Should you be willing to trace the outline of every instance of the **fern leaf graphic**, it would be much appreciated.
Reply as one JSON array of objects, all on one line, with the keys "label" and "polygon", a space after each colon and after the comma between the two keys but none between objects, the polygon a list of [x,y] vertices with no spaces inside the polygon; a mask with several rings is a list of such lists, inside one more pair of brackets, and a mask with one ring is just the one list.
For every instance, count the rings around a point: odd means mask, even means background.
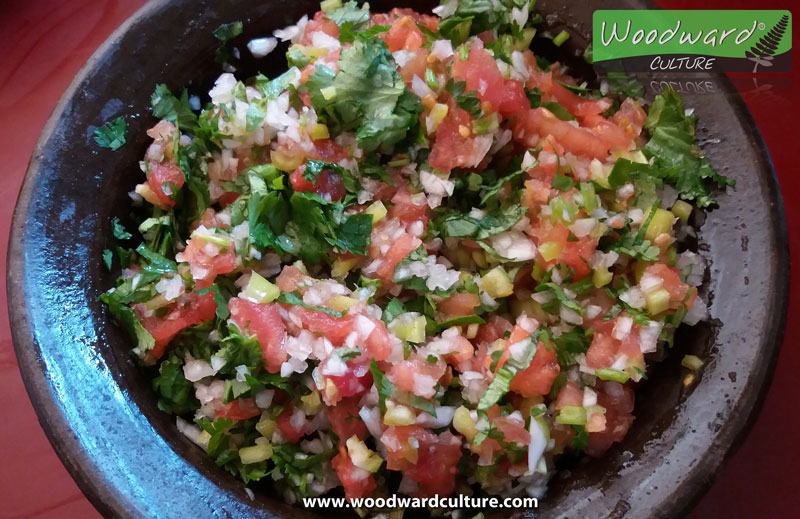
[{"label": "fern leaf graphic", "polygon": [[784,35],[788,26],[789,18],[787,15],[783,15],[780,21],[766,34],[760,38],[758,42],[747,51],[745,51],[745,56],[750,60],[755,62],[753,73],[757,71],[758,66],[771,67],[771,62],[780,42]]}]

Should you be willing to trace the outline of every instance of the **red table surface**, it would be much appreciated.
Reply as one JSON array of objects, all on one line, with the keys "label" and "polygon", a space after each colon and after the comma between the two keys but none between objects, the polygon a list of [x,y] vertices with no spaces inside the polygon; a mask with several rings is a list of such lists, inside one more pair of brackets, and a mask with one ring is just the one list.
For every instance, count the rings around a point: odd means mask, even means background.
[{"label": "red table surface", "polygon": [[[724,467],[713,486],[689,517],[797,517],[800,503],[800,459],[797,441],[800,419],[797,404],[797,373],[800,369],[800,290],[800,181],[797,176],[796,141],[796,127],[791,124],[797,113],[791,104],[793,84],[789,81],[774,84],[773,95],[744,95],[769,148],[777,171],[786,209],[792,255],[792,293],[785,339],[774,380],[754,428]],[[11,214],[33,147],[48,116],[76,72],[105,38],[141,5],[144,0],[4,0],[0,2],[0,164],[4,173],[0,177],[0,219],[3,223],[0,238],[0,261],[4,270]],[[23,386],[12,345],[7,315],[5,274],[0,280],[3,303],[0,318],[0,441],[4,459],[0,471],[1,517],[26,518],[90,518],[99,516],[66,472],[44,435]],[[660,0],[665,9],[789,9],[790,2],[727,0]],[[792,79],[798,80],[797,65]]]}]

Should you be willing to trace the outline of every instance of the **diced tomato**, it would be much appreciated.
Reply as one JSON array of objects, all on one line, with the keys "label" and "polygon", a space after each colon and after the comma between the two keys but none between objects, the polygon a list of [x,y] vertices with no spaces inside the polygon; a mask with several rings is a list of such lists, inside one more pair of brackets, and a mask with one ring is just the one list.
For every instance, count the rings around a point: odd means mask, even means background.
[{"label": "diced tomato", "polygon": [[219,408],[216,409],[216,414],[218,417],[229,418],[235,420],[246,420],[260,415],[261,411],[255,404],[253,398],[241,398],[232,401],[227,404],[221,404]]},{"label": "diced tomato", "polygon": [[627,317],[624,313],[614,319],[598,325],[593,336],[591,344],[586,355],[587,365],[595,369],[610,368],[621,353],[629,358],[628,365],[632,362],[638,366],[643,366],[643,359],[639,343],[638,325],[633,324],[631,330],[621,341],[613,337],[614,327],[621,317]]},{"label": "diced tomato", "polygon": [[577,386],[574,382],[568,381],[559,391],[556,401],[556,409],[559,410],[564,407],[577,406],[583,406],[583,390]]},{"label": "diced tomato", "polygon": [[307,287],[312,281],[310,277],[305,274],[298,268],[292,265],[286,265],[276,279],[275,285],[284,292],[292,292],[299,291],[303,293]]},{"label": "diced tomato", "polygon": [[328,408],[327,417],[333,431],[339,438],[341,443],[353,436],[357,436],[360,440],[365,440],[369,434],[366,426],[359,415],[360,408],[357,397],[350,397],[342,400],[333,406]]},{"label": "diced tomato", "polygon": [[371,19],[372,25],[392,25],[398,18],[409,17],[417,23],[434,32],[438,32],[438,17],[425,14],[421,14],[409,8],[394,8],[388,13],[378,13],[372,14]]},{"label": "diced tomato", "polygon": [[[645,269],[644,274],[648,274],[654,276],[663,280],[662,288],[668,292],[670,296],[670,306],[675,309],[686,297],[689,285],[680,281],[680,271],[663,263],[654,263]],[[692,305],[687,303],[687,307],[691,308]],[[692,304],[694,299],[692,298]]]},{"label": "diced tomato", "polygon": [[[491,103],[493,110],[498,110],[506,97],[505,80],[497,65],[495,58],[485,50],[482,43],[478,41],[471,46],[468,59],[464,61],[460,59],[454,59],[452,65],[451,72],[454,78],[465,81],[466,85],[465,92],[476,91],[478,96],[482,100]],[[506,109],[512,108],[510,104],[506,104]],[[526,97],[525,104],[530,107]],[[512,91],[516,88],[511,84]]]},{"label": "diced tomato", "polygon": [[328,138],[324,139],[315,140],[314,143],[315,158],[330,163],[337,163],[348,156],[348,151],[343,147],[336,143],[333,139]]},{"label": "diced tomato", "polygon": [[307,165],[303,164],[290,174],[290,180],[292,187],[295,191],[312,191],[324,198],[329,198],[333,201],[337,201],[344,197],[346,193],[341,177],[337,174],[324,169],[314,181],[307,180],[304,176]]},{"label": "diced tomato", "polygon": [[548,203],[551,189],[551,183],[547,183],[541,180],[535,178],[526,181],[524,184],[525,189],[521,198],[521,204],[526,207],[533,210],[534,209],[538,211],[539,207]]},{"label": "diced tomato", "polygon": [[292,416],[295,414],[296,410],[293,406],[289,405],[283,409],[283,411],[277,416],[277,425],[280,432],[287,441],[294,444],[298,443],[304,435],[304,430],[302,426],[296,428],[292,423]]},{"label": "diced tomato", "polygon": [[369,357],[373,358],[377,361],[382,361],[388,358],[392,351],[392,346],[388,329],[383,321],[378,319],[370,318],[375,327],[367,338],[365,345],[365,354]]},{"label": "diced tomato", "polygon": [[519,80],[509,79],[504,81],[504,87],[502,91],[502,96],[499,100],[499,104],[497,109],[501,115],[506,116],[516,115],[523,112],[530,107],[530,102],[527,97],[525,92],[523,83]]},{"label": "diced tomato", "polygon": [[428,64],[427,62],[427,58],[429,54],[428,50],[424,48],[420,48],[416,53],[416,55],[403,66],[399,70],[401,76],[407,85],[411,84],[415,75],[421,78],[424,78],[425,70]]},{"label": "diced tomato", "polygon": [[358,396],[362,395],[370,389],[373,381],[371,373],[369,370],[369,365],[364,363],[355,364],[353,360],[347,361],[347,370],[345,374],[339,376],[335,375],[325,375],[337,387],[337,399],[340,398]]},{"label": "diced tomato", "polygon": [[562,121],[545,108],[539,107],[534,109],[529,109],[521,114],[514,128],[514,137],[517,141],[529,146],[535,146],[541,138],[550,135],[556,138],[566,150],[578,155],[605,160],[608,154],[609,147],[588,129],[573,126],[566,121]]},{"label": "diced tomato", "polygon": [[248,330],[250,336],[256,336],[261,346],[262,355],[265,359],[266,369],[273,374],[279,372],[282,364],[288,357],[285,344],[286,340],[286,331],[284,323],[280,315],[278,308],[275,304],[260,304],[236,297],[229,300],[228,305],[232,319],[243,333]]},{"label": "diced tomato", "polygon": [[401,184],[402,180],[395,180],[395,186],[390,185],[387,183],[381,181],[377,181],[378,183],[377,189],[373,195],[373,199],[376,201],[389,201],[393,198],[397,191],[397,185]]},{"label": "diced tomato", "polygon": [[390,52],[395,52],[399,50],[407,50],[415,53],[422,45],[425,41],[422,32],[411,17],[406,16],[392,23],[389,31],[380,35],[386,42]]},{"label": "diced tomato", "polygon": [[413,251],[419,247],[422,243],[418,238],[408,234],[403,234],[394,242],[386,253],[382,257],[382,262],[375,273],[376,277],[385,283],[391,283],[396,265]]},{"label": "diced tomato", "polygon": [[442,312],[448,318],[450,318],[473,315],[475,312],[475,307],[480,306],[480,297],[476,294],[465,292],[457,292],[437,304],[438,310]]},{"label": "diced tomato", "polygon": [[235,192],[225,192],[219,197],[218,202],[223,209],[237,200],[240,194]]},{"label": "diced tomato", "polygon": [[602,141],[611,149],[628,150],[633,144],[632,136],[624,129],[605,118],[601,115],[590,115],[582,119],[582,125],[588,128]]},{"label": "diced tomato", "polygon": [[603,321],[603,319],[612,306],[617,302],[609,296],[602,288],[591,292],[590,304],[601,307],[601,312],[596,317],[592,318],[585,316],[583,326],[586,329],[592,328],[596,329],[601,325],[608,321]]},{"label": "diced tomato", "polygon": [[418,488],[416,495],[420,497],[438,495],[450,495],[454,489],[458,463],[462,456],[461,440],[449,431],[446,431],[437,437],[434,435],[435,442],[425,443],[421,442],[418,451],[418,461],[405,472],[407,476],[418,483]]},{"label": "diced tomato", "polygon": [[349,314],[340,318],[320,311],[303,308],[293,308],[301,320],[304,328],[315,333],[318,333],[328,339],[335,346],[341,346],[349,335],[354,329],[356,319],[367,319],[373,323],[374,327],[365,341],[363,353],[369,358],[373,358],[378,361],[384,361],[391,352],[392,348],[388,331],[383,321],[366,316]]},{"label": "diced tomato", "polygon": [[[196,288],[205,288],[211,285],[217,275],[230,273],[236,268],[236,256],[234,250],[234,244],[231,239],[225,248],[205,240],[202,236],[189,239],[185,249],[181,254],[181,261],[189,262],[191,274],[195,280]],[[217,253],[212,255],[212,251]]]},{"label": "diced tomato", "polygon": [[[410,468],[419,461],[419,451],[423,446],[433,444],[436,440],[436,436],[425,428],[415,425],[409,426],[390,426],[383,433],[381,437],[381,442],[387,449],[387,466],[388,470],[404,471]],[[416,442],[409,442],[409,438],[414,438]]]},{"label": "diced tomato", "polygon": [[589,444],[586,450],[587,455],[597,457],[602,456],[611,445],[622,440],[633,422],[634,396],[632,389],[626,385],[611,381],[600,381],[595,389],[597,393],[597,404],[606,409],[605,417],[606,425],[605,430],[598,432],[590,432],[589,437]]},{"label": "diced tomato", "polygon": [[646,113],[638,101],[631,98],[626,98],[622,103],[619,110],[609,119],[625,130],[630,136],[634,138],[640,135],[642,130],[643,125],[646,118]]},{"label": "diced tomato", "polygon": [[[450,349],[451,353],[444,354],[443,358],[447,363],[457,367],[461,372],[469,368],[469,361],[473,360],[475,356],[475,347],[466,337],[459,335],[447,339],[450,343]],[[449,385],[449,381],[445,384],[444,378],[439,382],[444,386]]]},{"label": "diced tomato", "polygon": [[519,422],[506,416],[501,416],[491,420],[494,426],[503,433],[504,441],[508,442],[512,442],[522,446],[530,444],[530,433],[525,427],[524,422],[520,424]]},{"label": "diced tomato", "polygon": [[537,88],[542,91],[545,96],[553,98],[566,109],[575,116],[580,117],[599,114],[607,110],[611,105],[611,101],[606,98],[595,100],[587,99],[579,96],[562,85],[552,71],[544,71],[538,70],[535,66],[535,59],[532,53],[525,51],[525,58],[528,65],[531,76],[527,84],[528,88]]},{"label": "diced tomato", "polygon": [[347,499],[356,499],[365,497],[372,493],[376,488],[376,484],[373,475],[367,471],[354,466],[346,448],[342,443],[339,447],[339,453],[332,460],[332,467],[336,472],[342,484]]},{"label": "diced tomato", "polygon": [[185,179],[183,172],[178,165],[172,163],[150,162],[146,174],[148,186],[160,203],[160,207],[166,209],[175,206],[175,202],[172,197],[184,185]]},{"label": "diced tomato", "polygon": [[541,341],[537,347],[536,353],[529,367],[517,374],[511,382],[510,386],[510,390],[520,393],[523,397],[530,397],[544,395],[548,394],[554,381],[560,372],[560,367],[557,360],[555,349],[548,349]]},{"label": "diced tomato", "polygon": [[180,302],[163,317],[152,316],[148,317],[139,316],[143,326],[155,339],[155,347],[147,353],[155,359],[162,357],[170,341],[181,331],[187,327],[203,323],[215,317],[216,305],[213,299],[213,294],[209,293],[201,296],[195,293],[191,293],[186,296],[186,300]]},{"label": "diced tomato", "polygon": [[425,226],[428,220],[429,208],[426,198],[423,194],[412,195],[406,188],[400,188],[391,199],[392,205],[387,215],[391,218],[397,218],[406,223],[412,223],[416,221],[422,221]]},{"label": "diced tomato", "polygon": [[564,246],[559,261],[574,269],[573,281],[579,281],[585,278],[591,273],[591,269],[588,263],[595,251],[598,243],[595,239],[589,237],[585,237],[573,242],[568,240]]},{"label": "diced tomato", "polygon": [[563,263],[572,268],[575,272],[572,280],[579,281],[592,272],[588,264],[591,257],[596,250],[597,240],[587,236],[574,241],[569,241],[569,230],[561,221],[551,224],[549,219],[542,219],[535,231],[538,244],[546,243],[556,243],[562,246],[559,256],[545,263],[549,266]]},{"label": "diced tomato", "polygon": [[427,358],[420,357],[415,351],[405,360],[398,363],[394,364],[387,374],[387,378],[399,388],[425,398],[432,398],[436,392],[436,384],[444,374],[446,367],[445,363],[438,359],[435,363],[428,362]]},{"label": "diced tomato", "polygon": [[435,139],[429,159],[429,164],[439,170],[448,172],[457,167],[473,168],[478,167],[488,151],[485,141],[477,137],[462,137],[460,127],[470,128],[472,117],[464,110],[460,108],[455,108],[450,110],[445,118],[439,125],[435,134]]},{"label": "diced tomato", "polygon": [[608,368],[614,363],[618,350],[618,344],[609,333],[604,333],[596,330],[586,356],[587,365],[595,369]]},{"label": "diced tomato", "polygon": [[531,335],[531,330],[535,329],[538,324],[534,319],[527,318],[526,326],[519,320],[512,330],[506,343],[504,351],[498,360],[494,369],[495,374],[507,362],[510,357],[509,346],[516,344],[524,340]]},{"label": "diced tomato", "polygon": [[483,344],[490,343],[500,338],[502,338],[505,332],[509,332],[513,329],[513,325],[506,319],[497,315],[492,315],[489,319],[487,323],[480,326],[475,342],[479,344]]},{"label": "diced tomato", "polygon": [[309,20],[306,25],[303,37],[300,42],[302,45],[311,45],[312,41],[312,35],[314,32],[321,31],[332,37],[338,39],[339,35],[339,27],[334,21],[326,17],[322,11],[318,11],[315,15],[313,19]]}]

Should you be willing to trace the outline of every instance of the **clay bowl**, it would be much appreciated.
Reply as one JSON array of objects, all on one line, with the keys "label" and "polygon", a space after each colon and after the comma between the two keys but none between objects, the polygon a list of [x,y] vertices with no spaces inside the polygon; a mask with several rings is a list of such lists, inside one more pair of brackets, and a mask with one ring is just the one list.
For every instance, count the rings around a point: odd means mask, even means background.
[{"label": "clay bowl", "polygon": [[[213,1],[157,0],[146,5],[110,37],[81,70],[54,111],[33,154],[14,217],[8,257],[8,295],[16,351],[26,386],[50,441],[75,480],[104,517],[223,517],[234,518],[309,517],[331,513],[288,506],[267,489],[249,500],[242,484],[221,470],[175,428],[173,418],[159,411],[150,385],[128,354],[130,341],[97,299],[114,281],[101,262],[101,253],[110,241],[112,216],[125,216],[129,193],[140,176],[137,165],[147,146],[145,130],[156,122],[149,112],[149,97],[156,83],[166,82],[174,92],[187,85],[193,93],[204,94],[220,71],[212,59],[217,43],[211,32],[221,24],[242,19],[246,32],[237,42],[240,47],[250,38],[264,35],[318,9],[316,1],[244,0]],[[637,398],[637,420],[624,442],[612,448],[604,459],[573,463],[557,476],[535,515],[539,517],[677,517],[687,510],[709,485],[724,459],[751,424],[767,389],[781,341],[788,295],[788,259],[785,220],[775,176],[764,144],[742,101],[723,78],[708,76],[718,86],[718,95],[685,96],[687,105],[695,107],[700,121],[699,134],[714,167],[736,179],[736,188],[719,195],[720,208],[695,222],[700,228],[697,248],[710,263],[710,278],[706,287],[712,317],[723,325],[683,330],[674,351],[650,373]],[[588,42],[593,8],[611,7],[600,1],[577,3],[546,1],[537,6],[554,33],[568,27],[573,35],[558,57],[590,80],[591,70],[577,57]],[[127,116],[129,142],[116,153],[95,147],[91,129],[119,115]],[[682,391],[680,359],[687,352],[707,359],[702,376],[691,392]],[[281,51],[260,61],[244,58],[238,67],[243,78],[260,70],[272,75],[281,69]],[[653,7],[633,0],[616,2],[614,8]],[[427,12],[433,4],[414,0],[403,4]],[[373,4],[373,11],[388,11],[393,3],[382,1]],[[516,511],[530,517],[534,511]]]}]

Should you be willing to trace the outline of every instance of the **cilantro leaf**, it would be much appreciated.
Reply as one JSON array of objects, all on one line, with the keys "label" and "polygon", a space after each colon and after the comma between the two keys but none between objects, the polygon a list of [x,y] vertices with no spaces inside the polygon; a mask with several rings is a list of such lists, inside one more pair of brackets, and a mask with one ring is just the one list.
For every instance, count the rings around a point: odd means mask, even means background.
[{"label": "cilantro leaf", "polygon": [[216,418],[213,422],[206,417],[194,421],[198,425],[211,435],[208,443],[207,450],[209,456],[216,458],[221,452],[227,448],[229,441],[229,437],[226,433],[233,425],[233,420],[229,418]]},{"label": "cilantro leaf", "polygon": [[383,310],[382,319],[387,324],[393,320],[399,315],[407,312],[404,304],[396,298],[392,298],[385,306]]},{"label": "cilantro leaf", "polygon": [[200,405],[195,396],[194,385],[185,379],[183,371],[183,364],[179,358],[174,355],[160,363],[159,370],[159,375],[153,379],[153,388],[158,394],[158,408],[165,412],[179,415],[192,412]]},{"label": "cilantro leaf", "polygon": [[123,117],[118,118],[94,130],[94,139],[98,146],[115,151],[126,143],[126,123]]},{"label": "cilantro leaf", "polygon": [[105,249],[102,254],[103,260],[104,263],[109,271],[112,271],[113,253],[110,249]]},{"label": "cilantro leaf", "polygon": [[[480,206],[486,206],[488,202],[496,198],[502,189],[509,183],[515,183],[516,180],[522,177],[526,170],[519,169],[505,176],[498,178],[494,183],[487,185],[480,201]],[[536,163],[530,167],[535,167],[538,162]]]},{"label": "cilantro leaf", "polygon": [[719,188],[735,184],[733,180],[721,175],[714,170],[697,145],[695,133],[695,118],[686,115],[683,101],[678,93],[669,86],[655,98],[649,109],[644,125],[652,137],[642,150],[648,158],[653,158],[655,164],[669,171],[664,180],[674,186],[682,199],[693,201],[700,207],[709,207],[717,203],[709,191],[714,184]]},{"label": "cilantro leaf", "polygon": [[194,291],[199,295],[204,295],[210,292],[213,292],[213,298],[216,304],[216,308],[215,315],[221,320],[226,320],[230,315],[228,307],[228,301],[222,293],[218,285],[216,283],[206,288],[201,289]]},{"label": "cilantro leaf", "polygon": [[557,173],[554,178],[552,182],[552,186],[553,188],[563,192],[568,191],[574,187],[574,181],[569,177],[560,173]]},{"label": "cilantro leaf", "polygon": [[515,225],[527,212],[526,208],[518,204],[512,204],[486,213],[483,217],[479,219],[464,213],[449,213],[438,218],[434,223],[435,227],[441,231],[443,237],[471,237],[477,240],[482,240],[506,231]]},{"label": "cilantro leaf", "polygon": [[235,324],[228,325],[228,335],[222,339],[222,347],[213,355],[225,361],[219,371],[221,374],[234,374],[236,366],[244,365],[249,368],[251,372],[257,367],[262,365],[263,361],[260,344],[258,340],[257,336],[245,336],[246,330],[239,330]]},{"label": "cilantro leaf", "polygon": [[538,284],[536,288],[536,292],[541,292],[549,290],[553,292],[555,297],[559,304],[576,312],[581,315],[585,315],[586,310],[579,305],[565,294],[564,289],[558,284],[549,281]]},{"label": "cilantro leaf", "polygon": [[328,239],[328,242],[342,251],[347,251],[364,256],[370,241],[373,220],[371,215],[364,213],[358,213],[346,217],[343,222],[338,228],[335,239]]},{"label": "cilantro leaf", "polygon": [[376,38],[368,40],[357,39],[352,46],[342,51],[339,61],[339,74],[334,74],[328,67],[318,66],[306,84],[318,116],[337,132],[355,130],[360,147],[366,151],[386,149],[403,140],[418,123],[417,115],[421,110],[419,98],[407,89],[384,42]]},{"label": "cilantro leaf", "polygon": [[310,159],[306,163],[306,168],[304,172],[304,176],[305,180],[313,182],[313,184],[316,188],[316,181],[324,170],[328,169],[341,178],[343,185],[347,191],[354,194],[358,194],[361,190],[361,186],[358,180],[351,171],[338,164]]},{"label": "cilantro leaf", "polygon": [[479,118],[483,112],[480,106],[481,102],[477,95],[477,91],[464,92],[466,88],[466,82],[462,80],[457,81],[450,78],[445,85],[445,90],[451,94],[455,100],[458,107],[463,109],[471,114],[475,118]]},{"label": "cilantro leaf", "polygon": [[151,106],[154,117],[167,120],[176,123],[180,129],[193,129],[198,123],[198,119],[191,109],[188,98],[188,91],[184,88],[180,98],[175,97],[165,84],[159,84],[151,96]]},{"label": "cilantro leaf", "polygon": [[242,34],[243,30],[243,23],[239,21],[229,23],[220,25],[218,28],[213,31],[213,34],[216,39],[220,41],[220,45],[216,51],[215,56],[215,61],[218,63],[224,63],[230,60],[232,56],[231,52],[227,47],[227,43],[232,39]]},{"label": "cilantro leaf", "polygon": [[500,400],[509,390],[511,382],[517,373],[529,367],[536,353],[538,341],[541,333],[538,329],[535,333],[524,339],[525,343],[524,347],[524,351],[519,361],[511,357],[497,370],[494,378],[480,399],[477,407],[479,411],[486,411]]},{"label": "cilantro leaf", "polygon": [[574,359],[576,355],[582,354],[587,352],[590,345],[590,340],[586,337],[584,328],[576,327],[571,330],[564,332],[560,335],[553,338],[555,346],[558,363],[565,367],[576,363]]},{"label": "cilantro leaf", "polygon": [[340,28],[340,32],[339,39],[341,43],[353,42],[356,38],[364,40],[368,40],[384,32],[388,32],[392,27],[388,25],[375,25],[365,30],[355,29],[354,31],[355,24],[352,22],[345,22]]},{"label": "cilantro leaf", "polygon": [[112,220],[112,230],[113,234],[117,239],[122,240],[126,240],[131,238],[133,236],[128,232],[126,231],[124,227],[120,222],[118,217],[114,217]]}]

